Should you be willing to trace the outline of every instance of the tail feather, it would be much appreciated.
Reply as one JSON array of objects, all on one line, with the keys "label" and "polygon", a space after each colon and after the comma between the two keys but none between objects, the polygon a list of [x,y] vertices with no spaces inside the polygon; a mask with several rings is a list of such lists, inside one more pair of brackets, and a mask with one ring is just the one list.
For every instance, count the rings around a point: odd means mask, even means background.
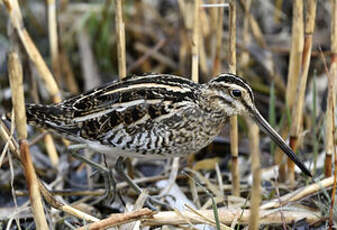
[{"label": "tail feather", "polygon": [[63,111],[55,106],[50,105],[30,104],[26,104],[26,110],[27,122],[35,126],[43,126],[49,121],[57,124],[61,124],[61,122],[65,119],[62,119],[62,117]]},{"label": "tail feather", "polygon": [[[26,110],[27,124],[37,127],[45,129],[57,134],[75,141],[80,132],[80,128],[72,122],[71,116],[71,112],[63,108],[53,105],[28,104],[26,104]],[[0,114],[0,120],[12,122],[12,113],[8,113],[4,114]]]},{"label": "tail feather", "polygon": [[26,104],[27,123],[31,125],[53,131],[61,135],[77,135],[79,129],[76,125],[71,122],[70,115],[71,117],[70,111],[67,111],[63,108],[53,105],[28,104]]}]

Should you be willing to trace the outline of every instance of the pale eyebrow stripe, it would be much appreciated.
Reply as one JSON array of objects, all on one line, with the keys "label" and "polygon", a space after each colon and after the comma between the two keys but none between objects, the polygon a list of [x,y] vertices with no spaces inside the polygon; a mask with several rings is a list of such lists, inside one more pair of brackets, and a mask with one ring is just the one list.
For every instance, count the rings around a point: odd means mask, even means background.
[{"label": "pale eyebrow stripe", "polygon": [[191,92],[191,90],[187,88],[183,88],[176,86],[170,86],[161,84],[151,83],[141,83],[137,85],[131,85],[125,88],[120,88],[109,91],[102,94],[102,95],[106,95],[113,94],[113,93],[127,91],[138,88],[162,88],[166,89],[170,91],[177,92],[185,93],[186,92]]}]

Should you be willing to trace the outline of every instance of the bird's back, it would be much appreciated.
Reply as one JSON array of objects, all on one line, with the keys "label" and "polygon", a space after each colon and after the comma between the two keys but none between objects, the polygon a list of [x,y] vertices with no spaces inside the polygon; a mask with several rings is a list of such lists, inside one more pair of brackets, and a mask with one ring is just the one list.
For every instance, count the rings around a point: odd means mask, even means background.
[{"label": "bird's back", "polygon": [[182,155],[198,150],[210,142],[219,130],[219,125],[215,123],[216,129],[210,125],[205,112],[200,106],[200,85],[183,78],[171,75],[153,75],[130,77],[120,82],[115,82],[69,99],[59,104],[51,105],[43,105],[27,104],[27,116],[29,123],[38,126],[51,130],[74,141],[87,143],[92,148],[100,152],[107,153],[125,154],[133,156],[145,156],[158,157],[170,155]]}]

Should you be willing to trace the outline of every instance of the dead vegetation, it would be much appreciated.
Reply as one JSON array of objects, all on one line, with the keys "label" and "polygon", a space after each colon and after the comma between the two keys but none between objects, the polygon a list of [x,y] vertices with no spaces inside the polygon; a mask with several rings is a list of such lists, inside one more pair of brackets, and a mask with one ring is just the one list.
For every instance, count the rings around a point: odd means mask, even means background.
[{"label": "dead vegetation", "polygon": [[[337,73],[337,1],[296,0],[292,1],[187,0],[139,1],[118,0],[92,1],[30,1],[2,0],[0,14],[0,115],[12,111],[12,123],[0,120],[0,228],[15,229],[105,229],[113,226],[121,229],[178,228],[209,229],[272,229],[303,228],[320,229],[337,227],[336,182],[337,167],[335,135],[335,80]],[[187,159],[148,162],[140,159],[130,159],[128,167],[129,175],[150,195],[161,195],[163,201],[173,206],[175,210],[164,210],[159,207],[157,213],[143,207],[145,194],[138,196],[123,182],[117,182],[118,194],[113,201],[102,200],[104,193],[104,177],[68,153],[68,141],[41,130],[26,126],[24,102],[56,103],[67,97],[130,74],[148,72],[168,73],[190,77],[195,81],[204,82],[220,72],[232,72],[244,77],[253,87],[259,109],[284,138],[290,138],[290,145],[313,172],[313,180],[298,173],[292,163],[287,163],[282,153],[271,144],[269,139],[261,135],[256,125],[239,117],[232,118],[222,135],[208,148]],[[83,151],[83,155],[101,164],[100,154]]]}]

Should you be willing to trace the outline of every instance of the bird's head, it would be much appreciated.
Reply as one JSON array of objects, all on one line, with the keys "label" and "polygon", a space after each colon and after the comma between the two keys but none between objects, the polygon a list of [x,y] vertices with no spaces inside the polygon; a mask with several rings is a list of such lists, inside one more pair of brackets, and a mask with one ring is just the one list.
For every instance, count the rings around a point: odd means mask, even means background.
[{"label": "bird's head", "polygon": [[223,115],[227,117],[235,115],[243,114],[247,115],[253,119],[260,127],[288,156],[305,174],[311,176],[310,171],[306,167],[299,159],[292,150],[285,142],[282,138],[270,125],[263,117],[257,109],[255,105],[254,97],[253,92],[251,88],[246,81],[239,77],[233,74],[220,74],[209,82],[205,84],[207,91],[207,96],[213,111],[222,111]]},{"label": "bird's head", "polygon": [[223,111],[225,115],[230,116],[246,113],[252,113],[256,110],[254,102],[254,97],[253,92],[251,88],[246,81],[239,77],[235,75],[231,74],[221,74],[216,77],[206,84],[208,89],[208,90],[212,104],[216,106]]}]

